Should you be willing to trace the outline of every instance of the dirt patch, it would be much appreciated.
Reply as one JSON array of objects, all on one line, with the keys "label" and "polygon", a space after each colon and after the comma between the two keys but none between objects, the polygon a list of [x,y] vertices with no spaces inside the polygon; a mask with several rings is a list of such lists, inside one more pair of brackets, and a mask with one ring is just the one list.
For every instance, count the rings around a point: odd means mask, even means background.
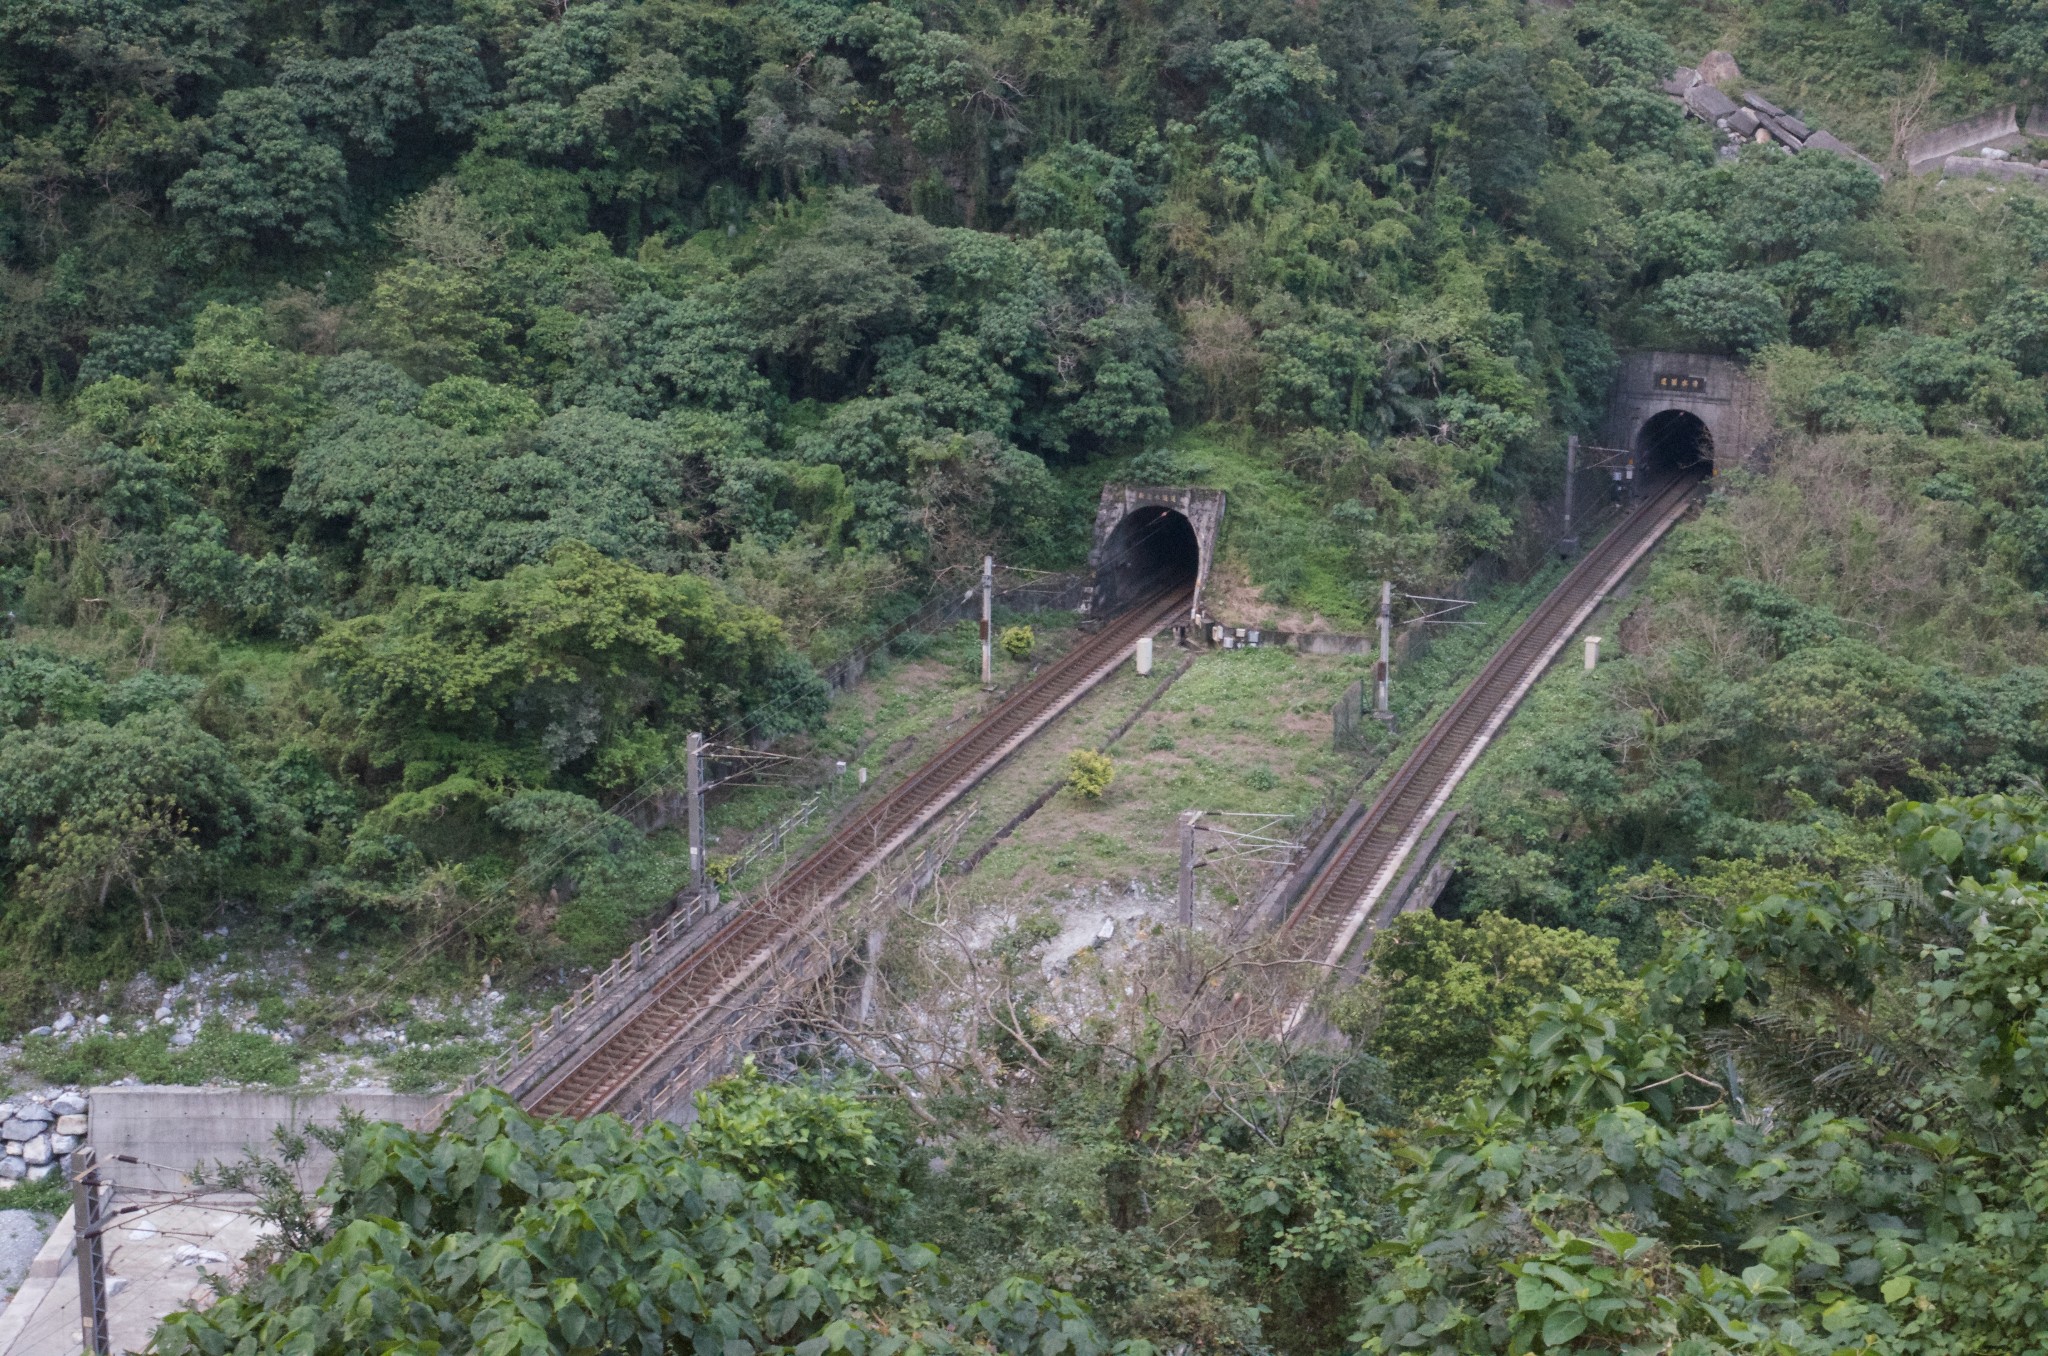
[{"label": "dirt patch", "polygon": [[1259,586],[1252,583],[1242,562],[1225,559],[1217,563],[1204,590],[1203,605],[1212,616],[1233,626],[1252,626],[1290,632],[1339,632],[1345,630],[1315,611],[1304,612],[1265,601]]}]

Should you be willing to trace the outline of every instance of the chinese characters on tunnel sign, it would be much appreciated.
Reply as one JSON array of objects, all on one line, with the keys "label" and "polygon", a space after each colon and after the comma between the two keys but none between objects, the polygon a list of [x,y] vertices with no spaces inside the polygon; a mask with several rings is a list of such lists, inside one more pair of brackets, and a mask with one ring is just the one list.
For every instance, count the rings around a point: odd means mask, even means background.
[{"label": "chinese characters on tunnel sign", "polygon": [[1655,384],[1658,389],[1663,390],[1702,393],[1706,387],[1706,379],[1700,376],[1671,374],[1658,374],[1655,379]]}]

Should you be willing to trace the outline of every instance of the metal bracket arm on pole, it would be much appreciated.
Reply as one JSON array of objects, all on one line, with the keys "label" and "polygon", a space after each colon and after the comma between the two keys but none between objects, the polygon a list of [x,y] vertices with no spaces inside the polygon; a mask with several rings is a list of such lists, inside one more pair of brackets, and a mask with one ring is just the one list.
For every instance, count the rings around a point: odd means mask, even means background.
[{"label": "metal bracket arm on pole", "polygon": [[1413,625],[1430,621],[1447,615],[1462,608],[1476,605],[1476,600],[1464,600],[1449,598],[1439,598],[1420,595],[1403,594],[1402,597],[1410,601],[1447,603],[1451,605],[1408,620],[1402,625]]}]

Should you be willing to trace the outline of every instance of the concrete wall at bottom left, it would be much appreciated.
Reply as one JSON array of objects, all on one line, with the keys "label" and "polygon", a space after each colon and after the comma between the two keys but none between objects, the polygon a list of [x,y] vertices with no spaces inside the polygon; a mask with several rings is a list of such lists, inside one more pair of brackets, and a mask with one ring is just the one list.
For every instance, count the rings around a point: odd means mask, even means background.
[{"label": "concrete wall at bottom left", "polygon": [[[245,1089],[153,1086],[104,1086],[91,1088],[91,1142],[105,1171],[119,1187],[177,1188],[192,1170],[241,1159],[245,1146],[265,1155],[275,1154],[275,1130],[302,1131],[307,1125],[337,1123],[346,1107],[374,1119],[407,1122],[431,1109],[436,1097],[375,1090],[294,1093]],[[298,1172],[307,1187],[317,1186],[333,1162],[331,1153],[315,1142]],[[115,1162],[116,1154],[140,1159],[140,1165]]]}]

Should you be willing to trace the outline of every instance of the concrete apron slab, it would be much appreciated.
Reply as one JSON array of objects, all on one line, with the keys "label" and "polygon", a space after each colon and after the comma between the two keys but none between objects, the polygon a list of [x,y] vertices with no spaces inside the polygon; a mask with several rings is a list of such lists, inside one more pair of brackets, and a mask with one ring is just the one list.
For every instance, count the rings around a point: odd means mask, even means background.
[{"label": "concrete apron slab", "polygon": [[[223,1274],[257,1242],[265,1227],[253,1214],[254,1198],[228,1192],[191,1197],[141,1190],[117,1190],[112,1208],[141,1207],[134,1213],[117,1217],[104,1236],[109,1277],[108,1332],[112,1351],[125,1352],[144,1349],[161,1320],[171,1312],[201,1306],[212,1298],[207,1275]],[[79,1356],[83,1352],[73,1220],[67,1213],[46,1240],[14,1298],[0,1314],[0,1356]],[[227,1261],[195,1257],[194,1252]]]},{"label": "concrete apron slab", "polygon": [[[109,1330],[114,1351],[142,1350],[165,1314],[208,1302],[207,1273],[224,1274],[244,1256],[262,1232],[248,1195],[192,1192],[193,1173],[242,1159],[245,1151],[274,1155],[276,1130],[302,1132],[312,1124],[335,1124],[346,1110],[405,1124],[436,1099],[367,1089],[332,1092],[300,1092],[231,1088],[112,1086],[92,1089],[90,1139],[115,1190],[112,1209],[140,1208],[115,1218],[105,1237],[110,1275]],[[67,1211],[39,1252],[14,1299],[0,1313],[0,1356],[71,1356],[82,1351],[72,1217]],[[295,1172],[306,1191],[318,1187],[333,1158],[316,1142]]]}]

